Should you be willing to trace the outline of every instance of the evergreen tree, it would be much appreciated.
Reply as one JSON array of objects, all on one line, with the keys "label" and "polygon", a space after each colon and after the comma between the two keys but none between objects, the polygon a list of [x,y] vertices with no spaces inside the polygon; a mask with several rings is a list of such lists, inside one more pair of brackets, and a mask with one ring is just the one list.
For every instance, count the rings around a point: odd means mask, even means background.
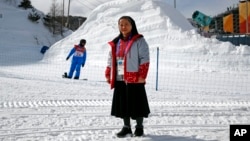
[{"label": "evergreen tree", "polygon": [[41,17],[36,11],[35,9],[32,9],[32,12],[29,13],[28,18],[29,19],[34,22],[38,21]]},{"label": "evergreen tree", "polygon": [[31,6],[31,1],[29,0],[23,0],[19,6],[19,7],[23,7],[24,9],[33,8],[32,4]]},{"label": "evergreen tree", "polygon": [[45,15],[47,16],[43,17],[43,23],[52,33],[52,17],[49,15]]}]

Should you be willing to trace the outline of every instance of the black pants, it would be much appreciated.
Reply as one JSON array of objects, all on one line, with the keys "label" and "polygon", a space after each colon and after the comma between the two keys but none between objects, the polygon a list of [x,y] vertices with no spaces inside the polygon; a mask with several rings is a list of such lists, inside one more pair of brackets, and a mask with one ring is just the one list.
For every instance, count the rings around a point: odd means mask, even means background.
[{"label": "black pants", "polygon": [[[143,128],[143,117],[137,117],[136,120],[136,124],[137,122],[136,127],[137,128]],[[130,118],[129,117],[125,117],[123,118],[124,124],[124,126],[127,127],[131,127],[130,120]]]}]

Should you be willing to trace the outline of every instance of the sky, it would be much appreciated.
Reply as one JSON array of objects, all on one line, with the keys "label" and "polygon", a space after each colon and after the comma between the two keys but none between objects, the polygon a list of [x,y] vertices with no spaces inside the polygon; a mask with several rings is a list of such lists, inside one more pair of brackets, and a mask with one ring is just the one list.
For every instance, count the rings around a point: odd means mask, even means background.
[{"label": "sky", "polygon": [[[85,23],[76,31],[60,39],[51,35],[39,19],[35,24],[27,19],[30,10],[24,10],[0,1],[0,12],[4,15],[0,19],[0,72],[0,120],[0,141],[7,141],[13,140],[18,141],[87,141],[199,141],[228,141],[230,124],[249,124],[250,118],[250,61],[250,47],[245,45],[235,46],[228,42],[221,42],[215,39],[200,36],[181,13],[173,8],[160,2],[145,0],[134,2],[130,0],[120,0],[116,2],[109,2],[92,11]],[[150,47],[150,67],[147,79],[146,88],[151,112],[148,118],[144,119],[145,136],[139,138],[129,137],[118,139],[115,135],[122,127],[122,120],[110,115],[112,96],[113,91],[105,81],[104,75],[109,49],[107,42],[111,40],[118,34],[117,19],[125,13],[135,18],[138,30],[144,36]],[[71,62],[65,60],[73,45],[78,43],[81,38],[87,39],[86,49],[88,54],[86,63],[81,73],[80,80],[63,79],[62,74],[68,71]],[[50,49],[41,55],[40,50],[43,45],[49,45]],[[133,131],[136,122],[131,121]],[[159,66],[157,71],[157,57]]]},{"label": "sky", "polygon": [[[226,11],[228,6],[229,7],[236,7],[239,1],[240,0],[205,0],[207,1],[201,0],[176,0],[176,6],[177,10],[181,12],[186,18],[191,18],[194,11],[198,10],[208,16],[214,16],[221,13]],[[71,0],[70,15],[84,16],[88,16],[89,12],[95,8],[100,4],[111,0]],[[48,13],[51,6],[51,4],[52,0],[49,1],[45,3],[43,0],[31,0],[32,4],[33,5],[38,9],[42,11],[47,14]],[[174,7],[174,0],[163,0],[166,2],[170,5]],[[65,8],[66,12],[65,15],[67,15],[67,12],[68,0],[65,0]],[[57,4],[62,4],[63,0],[57,0]]]}]

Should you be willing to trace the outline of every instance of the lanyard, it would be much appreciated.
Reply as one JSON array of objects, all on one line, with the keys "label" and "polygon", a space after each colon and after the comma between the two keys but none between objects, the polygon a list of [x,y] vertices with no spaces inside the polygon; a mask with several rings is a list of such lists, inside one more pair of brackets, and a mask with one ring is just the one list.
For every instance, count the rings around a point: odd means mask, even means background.
[{"label": "lanyard", "polygon": [[[126,41],[126,46],[124,50],[122,55],[118,57],[124,57],[128,49],[128,47],[130,40],[131,37],[130,36],[127,42]],[[119,40],[116,47],[116,55],[118,56],[120,51],[121,45],[121,39],[119,39]]]}]

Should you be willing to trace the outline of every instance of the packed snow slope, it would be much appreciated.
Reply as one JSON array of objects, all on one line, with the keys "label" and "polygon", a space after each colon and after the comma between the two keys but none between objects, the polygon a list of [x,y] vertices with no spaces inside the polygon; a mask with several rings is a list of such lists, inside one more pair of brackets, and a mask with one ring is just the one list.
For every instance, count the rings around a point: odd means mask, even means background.
[{"label": "packed snow slope", "polygon": [[[0,12],[1,16],[0,21],[0,50],[8,50],[7,54],[2,51],[0,53],[0,58],[4,60],[0,62],[0,65],[8,65],[23,64],[24,60],[19,58],[23,58],[27,56],[25,63],[37,62],[41,60],[43,56],[39,51],[44,45],[49,47],[57,41],[63,38],[62,36],[53,36],[51,32],[44,25],[42,20],[44,16],[44,14],[38,10],[34,8],[35,12],[41,16],[40,20],[33,22],[28,19],[28,15],[33,12],[31,8],[26,10],[18,7],[21,1],[22,0],[8,0],[10,1],[0,0]],[[28,53],[33,50],[34,51],[33,55]],[[66,36],[70,34],[70,32],[64,34]],[[4,59],[8,57],[10,59]],[[29,57],[32,58],[33,59],[29,59]]]},{"label": "packed snow slope", "polygon": [[[113,39],[119,33],[118,28],[118,19],[124,15],[128,15],[135,19],[139,32],[143,34],[147,40],[151,47],[163,47],[176,46],[180,40],[185,40],[188,38],[188,34],[192,34],[193,31],[189,31],[193,28],[189,22],[185,18],[185,17],[172,7],[167,4],[162,0],[118,0],[108,2],[101,5],[92,11],[84,24],[75,32],[70,36],[66,38],[62,41],[55,44],[45,58],[50,60],[53,58],[57,59],[61,58],[60,55],[64,55],[73,44],[78,43],[81,38],[87,39],[88,45],[91,46],[88,50],[107,50],[107,42]],[[57,53],[59,49],[61,53]]]},{"label": "packed snow slope", "polygon": [[[111,40],[118,35],[118,19],[124,15],[128,15],[135,19],[137,26],[139,32],[143,34],[152,50],[159,47],[161,51],[165,51],[175,53],[181,53],[187,57],[192,57],[192,54],[197,54],[211,56],[215,57],[212,61],[226,70],[230,69],[231,71],[241,63],[236,62],[232,68],[231,64],[228,65],[227,60],[216,61],[222,57],[217,57],[215,56],[229,54],[238,55],[246,55],[250,53],[249,47],[245,46],[236,47],[228,42],[221,42],[215,39],[209,39],[200,36],[182,14],[162,0],[116,0],[102,4],[92,11],[86,22],[75,32],[66,38],[53,45],[48,53],[44,56],[44,61],[60,62],[64,62],[65,57],[72,46],[78,43],[80,39],[84,38],[87,39],[87,50],[90,52],[103,52],[99,55],[94,53],[88,56],[88,60],[102,61],[100,64],[103,64],[103,58],[109,49],[107,42]],[[242,59],[240,56],[240,61],[243,61],[243,65],[250,65],[246,58]],[[201,68],[203,69],[207,68],[207,64],[198,64],[193,68],[202,67],[199,65],[205,65]],[[210,67],[208,71],[214,71],[218,67],[212,68]],[[206,62],[211,62],[206,60],[199,60]],[[186,58],[187,60],[194,58]]]}]

